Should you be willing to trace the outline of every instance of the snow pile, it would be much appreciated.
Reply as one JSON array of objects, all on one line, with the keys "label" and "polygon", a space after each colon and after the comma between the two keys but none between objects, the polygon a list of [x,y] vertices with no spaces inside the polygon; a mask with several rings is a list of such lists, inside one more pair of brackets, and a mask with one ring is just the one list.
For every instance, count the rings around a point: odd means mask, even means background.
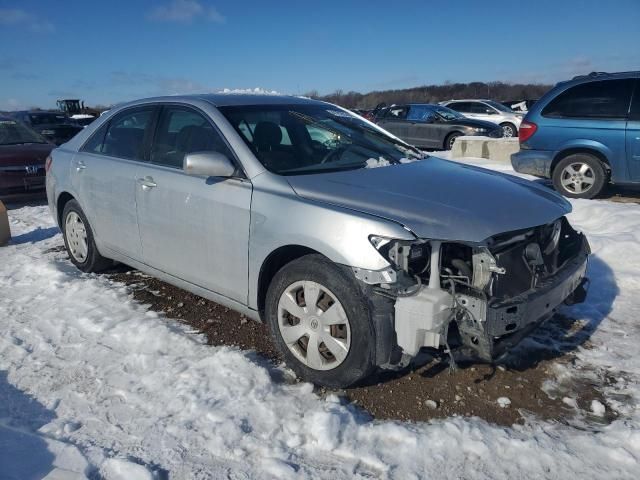
[{"label": "snow pile", "polygon": [[[608,407],[618,410],[625,418],[601,428],[598,434],[564,425],[536,421],[509,429],[496,427],[478,419],[451,418],[426,424],[371,421],[354,407],[343,405],[337,397],[319,398],[310,385],[282,381],[291,374],[236,348],[207,346],[200,336],[132,301],[124,287],[103,276],[82,274],[69,263],[64,252],[50,250],[63,244],[46,207],[27,207],[9,212],[15,242],[0,251],[0,424],[0,446],[0,466],[10,473],[31,462],[42,471],[74,472],[95,478],[150,478],[153,472],[169,471],[170,478],[389,478],[393,479],[428,478],[508,479],[513,478],[636,478],[640,467],[640,359],[637,353],[640,279],[640,211],[639,206],[602,201],[575,201],[570,221],[588,235],[594,253],[589,270],[592,283],[587,303],[565,309],[567,314],[580,320],[590,336],[590,347],[576,350],[579,367],[608,372],[615,381],[603,392]],[[605,408],[591,405],[594,414]]]},{"label": "snow pile", "polygon": [[269,90],[258,87],[251,89],[239,89],[237,88],[233,89],[225,88],[215,93],[228,94],[243,94],[266,95],[283,95],[278,92],[273,90]]},{"label": "snow pile", "polygon": [[381,156],[377,159],[373,158],[369,158],[366,162],[365,168],[372,169],[370,168],[375,168],[386,167],[391,165],[393,164]]}]

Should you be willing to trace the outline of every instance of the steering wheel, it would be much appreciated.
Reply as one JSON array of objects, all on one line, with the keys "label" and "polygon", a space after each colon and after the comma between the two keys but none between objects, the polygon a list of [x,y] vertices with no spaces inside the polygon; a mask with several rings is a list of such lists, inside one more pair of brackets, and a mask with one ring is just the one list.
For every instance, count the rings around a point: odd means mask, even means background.
[{"label": "steering wheel", "polygon": [[329,151],[322,159],[320,163],[322,164],[337,160],[342,154],[346,149],[346,147],[341,147],[334,150]]}]

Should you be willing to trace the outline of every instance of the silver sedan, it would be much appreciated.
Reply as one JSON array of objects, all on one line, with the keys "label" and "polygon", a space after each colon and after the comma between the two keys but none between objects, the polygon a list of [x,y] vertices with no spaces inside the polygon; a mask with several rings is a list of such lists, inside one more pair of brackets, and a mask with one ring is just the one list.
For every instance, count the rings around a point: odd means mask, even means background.
[{"label": "silver sedan", "polygon": [[580,302],[584,297],[584,276],[589,249],[586,241],[563,217],[571,208],[559,195],[528,181],[430,157],[368,121],[334,105],[296,97],[222,94],[146,99],[112,108],[67,143],[54,150],[47,164],[47,193],[51,211],[61,228],[71,262],[84,272],[97,272],[118,261],[267,323],[288,364],[304,379],[323,385],[345,387],[362,380],[379,368],[402,368],[424,347],[449,352],[461,350],[490,361],[550,315],[561,302]]}]

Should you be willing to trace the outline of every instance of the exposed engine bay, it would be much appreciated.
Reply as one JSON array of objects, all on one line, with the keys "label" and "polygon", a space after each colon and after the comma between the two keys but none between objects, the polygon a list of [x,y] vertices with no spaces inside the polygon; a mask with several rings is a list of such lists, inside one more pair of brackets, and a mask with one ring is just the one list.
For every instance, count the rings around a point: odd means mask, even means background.
[{"label": "exposed engine bay", "polygon": [[357,279],[374,286],[374,293],[395,299],[395,328],[397,344],[407,356],[415,356],[422,347],[444,348],[450,353],[455,347],[480,360],[493,361],[550,316],[562,302],[569,304],[582,302],[586,295],[586,266],[590,249],[584,236],[573,229],[564,216],[547,225],[497,235],[477,244],[471,243],[420,239],[415,241],[397,240],[371,236],[371,243],[391,264],[390,268],[379,273],[354,269]]}]

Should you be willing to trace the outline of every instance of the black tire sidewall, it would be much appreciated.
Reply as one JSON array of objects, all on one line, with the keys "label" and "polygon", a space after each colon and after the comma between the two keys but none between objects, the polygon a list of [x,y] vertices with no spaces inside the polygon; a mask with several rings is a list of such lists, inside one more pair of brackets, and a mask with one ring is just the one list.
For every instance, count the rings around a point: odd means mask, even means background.
[{"label": "black tire sidewall", "polygon": [[445,140],[445,150],[451,150],[453,147],[452,140],[461,136],[462,136],[462,134],[458,132],[454,132],[449,134],[448,134]]},{"label": "black tire sidewall", "polygon": [[[593,155],[577,153],[569,155],[558,162],[553,171],[552,180],[554,187],[557,191],[568,198],[591,199],[601,193],[607,182],[607,173],[601,161]],[[562,170],[571,163],[579,163],[577,162],[588,164],[594,173],[594,183],[590,189],[583,193],[577,194],[565,189],[561,182]]]},{"label": "black tire sidewall", "polygon": [[[77,268],[86,273],[96,272],[107,268],[110,262],[100,255],[95,244],[93,232],[87,218],[86,217],[78,202],[74,199],[67,202],[63,210],[61,225],[64,243],[70,260]],[[77,261],[72,254],[68,242],[66,232],[66,221],[67,217],[70,212],[75,212],[81,219],[84,225],[87,235],[87,257],[84,262]]]},{"label": "black tire sidewall", "polygon": [[[369,305],[354,278],[349,276],[347,269],[334,263],[320,255],[306,255],[284,266],[274,277],[268,289],[265,307],[265,317],[275,343],[284,357],[287,364],[300,378],[318,385],[335,388],[344,388],[350,386],[369,375],[375,367],[375,333],[370,317]],[[335,369],[323,371],[311,369],[300,362],[290,350],[282,338],[278,325],[277,311],[280,297],[287,287],[296,281],[309,280],[319,283],[331,291],[341,303],[348,317],[351,333],[351,343],[349,352],[343,362]]]}]

